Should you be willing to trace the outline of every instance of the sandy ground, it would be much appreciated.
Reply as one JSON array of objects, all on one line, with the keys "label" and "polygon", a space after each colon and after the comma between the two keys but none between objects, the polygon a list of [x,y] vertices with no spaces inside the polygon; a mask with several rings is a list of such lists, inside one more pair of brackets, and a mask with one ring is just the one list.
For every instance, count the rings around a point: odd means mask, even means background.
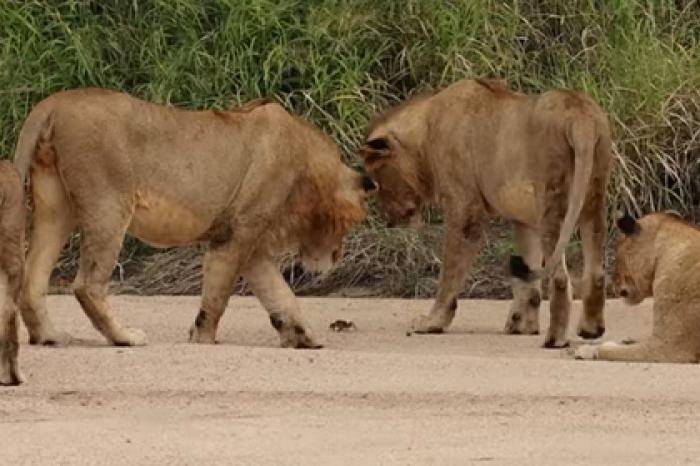
[{"label": "sandy ground", "polygon": [[[49,303],[58,325],[83,340],[65,348],[22,347],[21,361],[28,383],[18,388],[0,389],[0,464],[264,464],[326,465],[523,464],[697,464],[700,453],[699,437],[700,366],[582,362],[569,359],[564,351],[540,349],[541,337],[501,335],[508,304],[504,301],[463,301],[450,333],[438,336],[406,336],[404,330],[410,317],[429,308],[430,301],[347,299],[302,299],[308,318],[327,347],[321,351],[281,350],[266,315],[253,298],[233,298],[219,330],[219,346],[187,345],[185,336],[199,304],[196,297],[117,297],[113,301],[124,323],[147,330],[151,344],[141,348],[107,347],[70,296],[52,296]],[[650,302],[633,309],[613,300],[608,307],[608,338],[639,337],[650,331]],[[353,333],[331,333],[327,324],[338,318],[354,320],[359,330]]]}]

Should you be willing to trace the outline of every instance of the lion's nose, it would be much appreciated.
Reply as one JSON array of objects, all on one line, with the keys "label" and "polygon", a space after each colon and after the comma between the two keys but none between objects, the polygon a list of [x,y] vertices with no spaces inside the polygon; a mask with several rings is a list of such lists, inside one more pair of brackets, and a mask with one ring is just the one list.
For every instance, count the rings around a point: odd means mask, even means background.
[{"label": "lion's nose", "polygon": [[628,297],[628,291],[626,289],[622,289],[620,292],[621,297],[626,298]]}]

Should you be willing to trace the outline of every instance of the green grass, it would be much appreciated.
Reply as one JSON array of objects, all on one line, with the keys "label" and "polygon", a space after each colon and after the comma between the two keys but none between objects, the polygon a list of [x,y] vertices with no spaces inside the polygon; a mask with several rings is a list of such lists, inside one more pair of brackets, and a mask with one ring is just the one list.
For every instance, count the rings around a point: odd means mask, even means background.
[{"label": "green grass", "polygon": [[[512,86],[532,93],[555,87],[579,88],[592,94],[610,114],[616,142],[616,166],[610,192],[611,210],[623,207],[641,212],[671,207],[694,219],[700,214],[700,5],[699,1],[639,0],[544,0],[522,1],[464,0],[192,0],[108,1],[3,0],[0,4],[0,154],[10,158],[21,124],[31,106],[54,91],[81,86],[99,86],[120,89],[156,102],[167,102],[189,108],[226,108],[257,96],[273,96],[329,133],[342,148],[348,162],[357,165],[355,153],[369,119],[378,110],[422,90],[442,86],[462,78],[484,76],[504,79]],[[381,222],[373,218],[372,228],[381,228]]]}]

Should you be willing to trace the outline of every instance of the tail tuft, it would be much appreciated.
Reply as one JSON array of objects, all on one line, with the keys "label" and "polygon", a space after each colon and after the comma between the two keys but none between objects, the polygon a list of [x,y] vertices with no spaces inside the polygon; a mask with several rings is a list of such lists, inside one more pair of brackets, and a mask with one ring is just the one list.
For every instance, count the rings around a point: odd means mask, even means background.
[{"label": "tail tuft", "polygon": [[533,271],[530,268],[525,262],[522,256],[514,255],[510,255],[509,267],[510,275],[521,280],[529,282],[538,279],[537,274]]}]

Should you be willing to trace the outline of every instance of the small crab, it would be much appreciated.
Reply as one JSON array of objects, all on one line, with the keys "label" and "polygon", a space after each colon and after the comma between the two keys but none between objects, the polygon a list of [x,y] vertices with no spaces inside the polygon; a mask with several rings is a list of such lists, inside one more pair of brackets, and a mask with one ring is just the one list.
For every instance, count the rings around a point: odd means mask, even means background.
[{"label": "small crab", "polygon": [[333,322],[329,325],[329,329],[336,332],[353,331],[357,330],[357,328],[353,322],[340,319]]}]

